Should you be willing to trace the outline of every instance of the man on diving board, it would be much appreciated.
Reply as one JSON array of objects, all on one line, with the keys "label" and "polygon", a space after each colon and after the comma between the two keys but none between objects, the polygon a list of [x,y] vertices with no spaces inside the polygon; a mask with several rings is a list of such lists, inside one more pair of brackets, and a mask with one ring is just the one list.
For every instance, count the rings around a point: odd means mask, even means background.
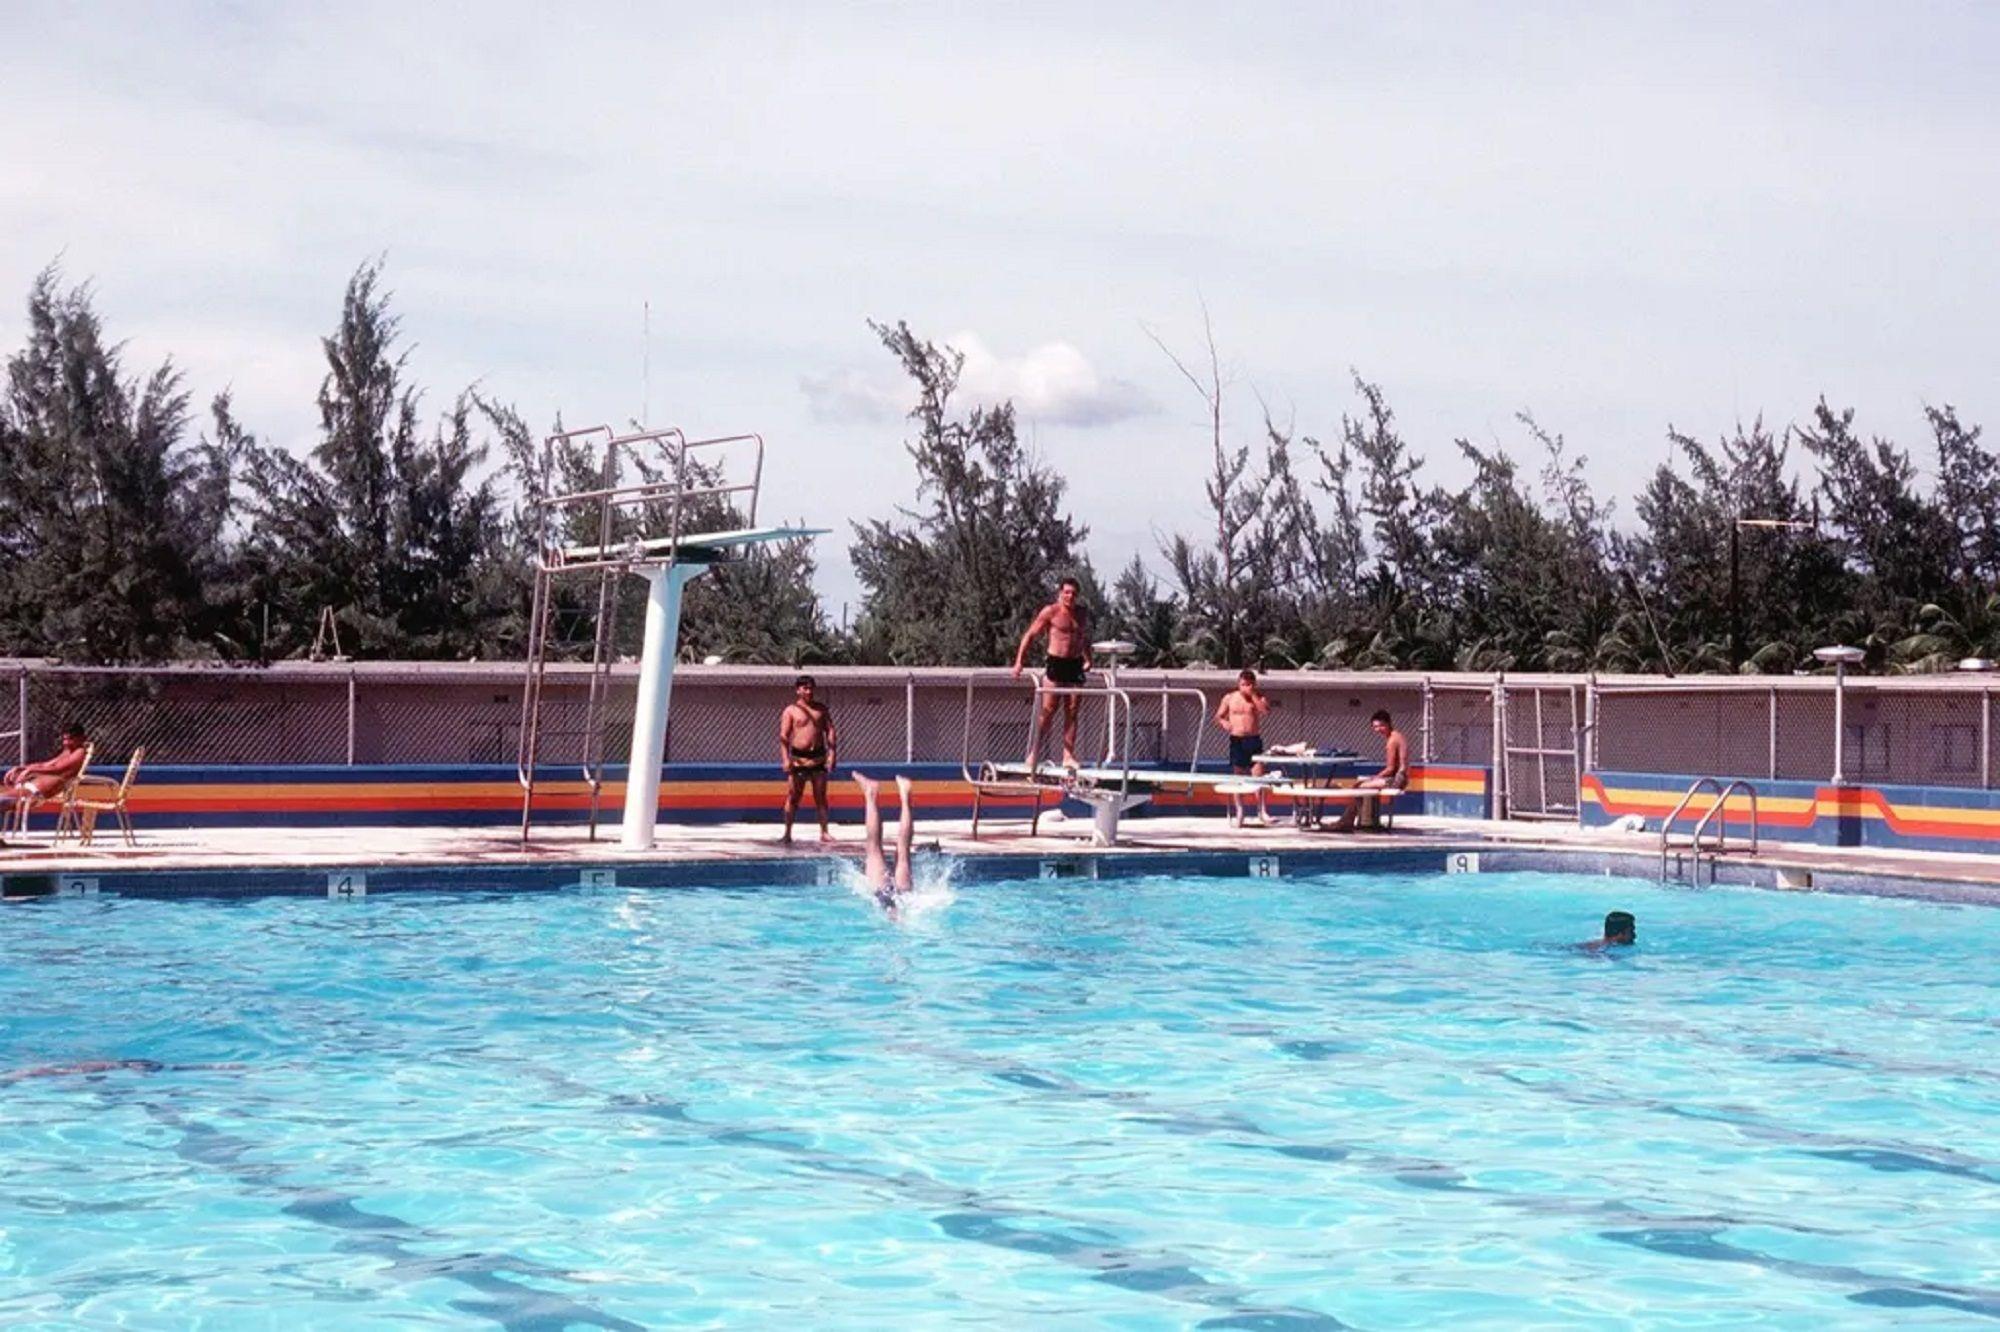
[{"label": "man on diving board", "polygon": [[[1038,637],[1047,636],[1046,684],[1065,689],[1082,688],[1092,663],[1084,610],[1076,603],[1081,584],[1073,576],[1061,579],[1055,600],[1038,613],[1019,642],[1011,673],[1017,679],[1022,673],[1027,652]],[[1032,770],[1038,763],[1040,744],[1060,698],[1064,713],[1062,763],[1065,768],[1077,768],[1075,749],[1081,699],[1074,693],[1042,695],[1024,763]]]}]

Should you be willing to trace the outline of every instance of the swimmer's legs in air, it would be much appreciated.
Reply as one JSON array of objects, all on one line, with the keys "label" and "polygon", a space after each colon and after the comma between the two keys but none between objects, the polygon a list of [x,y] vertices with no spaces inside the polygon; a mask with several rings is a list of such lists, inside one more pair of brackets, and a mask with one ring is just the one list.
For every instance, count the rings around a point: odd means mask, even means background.
[{"label": "swimmer's legs in air", "polygon": [[914,824],[913,782],[906,776],[898,775],[896,779],[899,794],[900,812],[897,843],[899,854],[895,872],[895,891],[899,894],[910,893],[912,886],[912,871]]},{"label": "swimmer's legs in air", "polygon": [[879,894],[887,887],[888,877],[882,842],[882,825],[878,802],[880,781],[856,771],[850,775],[862,792],[865,804],[864,855],[864,876],[869,888]]}]

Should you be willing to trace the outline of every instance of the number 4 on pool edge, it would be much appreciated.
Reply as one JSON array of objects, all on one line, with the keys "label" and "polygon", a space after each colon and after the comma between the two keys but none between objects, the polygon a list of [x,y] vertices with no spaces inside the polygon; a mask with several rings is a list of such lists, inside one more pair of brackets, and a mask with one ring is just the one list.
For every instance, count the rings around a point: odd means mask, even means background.
[{"label": "number 4 on pool edge", "polygon": [[331,899],[348,899],[365,897],[367,893],[366,873],[354,871],[341,871],[327,874],[327,896]]}]

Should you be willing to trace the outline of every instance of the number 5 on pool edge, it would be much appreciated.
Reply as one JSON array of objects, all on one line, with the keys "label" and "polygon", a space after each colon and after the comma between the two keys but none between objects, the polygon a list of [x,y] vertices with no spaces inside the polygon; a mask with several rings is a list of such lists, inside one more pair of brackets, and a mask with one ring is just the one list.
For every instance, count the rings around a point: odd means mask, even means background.
[{"label": "number 5 on pool edge", "polygon": [[367,879],[365,873],[354,871],[340,871],[327,874],[327,896],[331,899],[349,899],[365,897],[367,893]]}]

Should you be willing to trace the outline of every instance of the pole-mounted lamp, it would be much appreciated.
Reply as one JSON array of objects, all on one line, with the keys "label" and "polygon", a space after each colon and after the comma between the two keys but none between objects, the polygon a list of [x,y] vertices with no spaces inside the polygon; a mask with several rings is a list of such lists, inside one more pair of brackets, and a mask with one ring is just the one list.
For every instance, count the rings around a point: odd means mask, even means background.
[{"label": "pole-mounted lamp", "polygon": [[1834,765],[1832,783],[1837,786],[1844,784],[1844,676],[1846,667],[1861,663],[1865,657],[1864,650],[1851,646],[1836,645],[1814,649],[1813,656],[1817,661],[1834,665],[1836,674],[1835,707]]}]

